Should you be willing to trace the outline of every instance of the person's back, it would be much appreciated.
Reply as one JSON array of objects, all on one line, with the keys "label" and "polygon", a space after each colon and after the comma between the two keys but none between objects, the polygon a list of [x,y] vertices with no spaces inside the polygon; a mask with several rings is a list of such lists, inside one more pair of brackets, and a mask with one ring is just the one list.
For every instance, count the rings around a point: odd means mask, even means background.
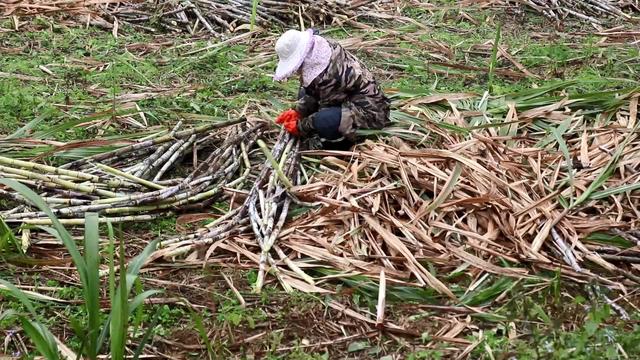
[{"label": "person's back", "polygon": [[[299,74],[301,85],[298,102],[295,109],[297,114],[288,113],[291,118],[285,125],[293,134],[304,137],[318,135],[326,142],[339,142],[346,138],[347,146],[356,141],[356,129],[381,129],[389,124],[390,103],[371,73],[355,56],[344,49],[336,42],[312,34],[311,30],[304,32],[289,30],[276,42],[276,51],[280,58],[275,77],[276,80],[283,80],[295,73]],[[282,117],[277,121],[282,123],[286,121]]]}]

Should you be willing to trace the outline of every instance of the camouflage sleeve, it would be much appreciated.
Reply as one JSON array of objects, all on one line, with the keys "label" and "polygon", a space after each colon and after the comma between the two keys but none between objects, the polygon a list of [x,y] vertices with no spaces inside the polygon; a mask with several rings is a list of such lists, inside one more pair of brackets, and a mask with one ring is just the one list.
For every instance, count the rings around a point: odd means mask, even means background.
[{"label": "camouflage sleeve", "polygon": [[317,111],[319,106],[318,101],[314,97],[307,94],[306,93],[304,88],[301,86],[298,95],[298,100],[296,105],[296,109],[303,119],[306,117]]},{"label": "camouflage sleeve", "polygon": [[310,134],[314,132],[313,120],[312,115],[311,116],[307,116],[299,120],[297,126],[298,133],[299,133],[301,137],[306,137],[310,135]]}]

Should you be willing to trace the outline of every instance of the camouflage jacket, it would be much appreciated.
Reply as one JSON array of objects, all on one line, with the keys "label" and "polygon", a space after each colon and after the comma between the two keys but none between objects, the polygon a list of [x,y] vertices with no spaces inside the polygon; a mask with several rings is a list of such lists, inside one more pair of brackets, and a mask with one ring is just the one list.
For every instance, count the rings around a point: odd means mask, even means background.
[{"label": "camouflage jacket", "polygon": [[354,141],[356,129],[381,129],[389,124],[390,101],[383,93],[370,71],[353,55],[347,51],[335,41],[327,39],[331,49],[331,60],[327,68],[306,87],[301,87],[301,93],[305,94],[298,100],[296,108],[303,118],[299,125],[300,133],[305,135],[312,131],[310,115],[323,108],[330,107],[341,107],[341,119],[338,131],[347,139]]}]

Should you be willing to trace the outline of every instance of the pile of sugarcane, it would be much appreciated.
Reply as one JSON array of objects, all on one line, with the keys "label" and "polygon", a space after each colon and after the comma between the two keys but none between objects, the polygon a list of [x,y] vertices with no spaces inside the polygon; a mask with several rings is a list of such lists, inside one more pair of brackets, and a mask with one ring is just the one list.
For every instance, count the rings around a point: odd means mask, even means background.
[{"label": "pile of sugarcane", "polygon": [[[603,23],[603,18],[607,17],[611,17],[623,19],[631,19],[631,16],[623,11],[623,6],[634,8],[633,2],[628,2],[622,6],[619,1],[599,0],[526,0],[524,1],[511,1],[519,4],[523,3],[529,7],[543,14],[547,17],[555,21],[560,21],[570,16],[595,24],[599,24]],[[635,11],[640,10],[635,3]]]},{"label": "pile of sugarcane", "polygon": [[306,26],[316,26],[323,23],[330,23],[337,19],[352,20],[357,17],[370,15],[376,5],[386,1],[358,0],[289,0],[285,1],[263,0],[196,0],[124,1],[100,0],[89,2],[83,1],[45,2],[41,0],[13,0],[4,11],[6,15],[31,16],[46,13],[82,14],[80,21],[112,29],[114,22],[127,23],[138,28],[153,31],[157,30],[194,33],[203,30],[217,36],[225,32],[234,32],[239,26],[253,23],[267,27],[276,25],[285,27],[290,26],[297,27],[302,20]]},{"label": "pile of sugarcane", "polygon": [[150,24],[154,22],[167,30],[193,33],[199,29],[205,29],[212,34],[217,35],[225,31],[233,32],[239,26],[251,23],[252,18],[256,24],[267,27],[277,25],[285,27],[290,26],[295,26],[303,21],[308,25],[316,25],[320,23],[329,23],[338,18],[345,19],[367,14],[371,9],[368,5],[377,1],[319,0],[279,1],[267,0],[225,0],[221,1],[207,0],[195,0],[173,1],[165,0],[152,3],[132,3],[125,6],[112,6],[108,8],[108,13],[120,21],[136,25]]},{"label": "pile of sugarcane", "polygon": [[[218,247],[236,246],[229,239],[235,235],[243,234],[252,229],[255,240],[260,249],[260,254],[246,253],[250,257],[255,255],[255,261],[259,266],[258,278],[255,287],[259,292],[264,283],[267,264],[288,292],[292,288],[278,270],[270,251],[274,250],[280,259],[294,272],[312,285],[314,281],[303,272],[286,256],[284,252],[275,242],[286,220],[289,208],[293,199],[287,191],[300,182],[299,141],[282,130],[271,153],[262,140],[256,141],[266,156],[265,162],[261,165],[261,169],[243,203],[223,216],[190,234],[172,238],[162,242],[162,248],[152,255],[149,262],[162,257],[168,260],[185,255],[197,254],[198,250],[207,249],[204,256],[205,261]],[[222,242],[227,242],[221,246]]]},{"label": "pile of sugarcane", "polygon": [[[214,203],[229,200],[233,205],[235,195],[245,196],[242,204],[234,208],[232,204],[226,213],[211,223],[189,234],[166,240],[149,261],[162,257],[169,259],[195,253],[204,247],[209,247],[208,254],[215,251],[215,241],[231,239],[235,235],[253,232],[256,245],[261,249],[255,261],[259,265],[258,292],[263,285],[267,267],[272,268],[277,278],[290,290],[275,265],[271,250],[296,273],[308,282],[313,283],[285,254],[275,243],[287,217],[292,198],[287,190],[300,183],[299,141],[282,129],[271,151],[262,139],[266,136],[266,122],[252,124],[240,119],[181,130],[181,121],[171,130],[117,149],[77,160],[58,167],[0,156],[0,178],[11,178],[30,187],[41,196],[63,225],[83,225],[85,212],[99,213],[101,222],[123,222],[146,221],[165,216],[197,210],[211,210]],[[16,206],[0,213],[0,217],[8,224],[48,225],[51,219],[18,193],[0,189],[0,198]],[[181,168],[189,169],[184,176],[180,177]],[[202,154],[206,154],[203,160],[197,160]]]},{"label": "pile of sugarcane", "polygon": [[[252,125],[240,119],[181,130],[179,122],[170,132],[161,133],[115,150],[84,158],[57,167],[0,156],[0,177],[14,179],[32,188],[42,197],[63,224],[74,225],[82,224],[85,211],[99,213],[103,222],[143,221],[190,209],[206,207],[216,201],[226,188],[242,187],[250,178],[251,165],[247,153],[255,144],[261,130],[265,129],[265,122]],[[45,213],[37,210],[18,194],[2,189],[0,197],[20,204],[0,214],[7,223],[44,224],[51,223]],[[191,171],[181,178],[179,172],[191,154]],[[202,160],[198,160],[198,154],[209,154]]]}]

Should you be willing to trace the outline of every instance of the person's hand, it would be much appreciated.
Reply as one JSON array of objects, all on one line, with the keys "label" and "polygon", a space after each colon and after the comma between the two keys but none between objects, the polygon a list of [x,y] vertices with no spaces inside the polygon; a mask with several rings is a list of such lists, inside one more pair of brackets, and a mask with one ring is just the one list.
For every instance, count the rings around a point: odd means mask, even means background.
[{"label": "person's hand", "polygon": [[285,129],[294,136],[298,136],[299,134],[297,127],[298,122],[300,119],[300,115],[297,111],[293,109],[289,109],[280,114],[277,118],[276,121],[277,124],[282,124]]},{"label": "person's hand", "polygon": [[288,109],[280,114],[276,119],[276,123],[281,124],[283,124],[290,121],[297,121],[300,117],[299,113],[294,109]]}]

